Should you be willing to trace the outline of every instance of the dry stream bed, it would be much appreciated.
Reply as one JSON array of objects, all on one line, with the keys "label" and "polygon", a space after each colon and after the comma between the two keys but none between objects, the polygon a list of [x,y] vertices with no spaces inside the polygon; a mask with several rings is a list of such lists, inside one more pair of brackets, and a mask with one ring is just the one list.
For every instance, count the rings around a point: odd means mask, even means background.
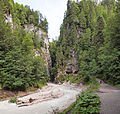
[{"label": "dry stream bed", "polygon": [[50,83],[48,83],[48,85],[44,87],[43,88],[38,90],[38,92],[32,94],[19,98],[19,102],[17,104],[13,103],[8,103],[8,100],[0,102],[0,114],[52,114],[54,110],[63,110],[65,109],[76,100],[76,96],[83,90],[83,87],[81,86],[76,86],[72,84],[72,85],[65,83],[61,85],[54,84]]}]

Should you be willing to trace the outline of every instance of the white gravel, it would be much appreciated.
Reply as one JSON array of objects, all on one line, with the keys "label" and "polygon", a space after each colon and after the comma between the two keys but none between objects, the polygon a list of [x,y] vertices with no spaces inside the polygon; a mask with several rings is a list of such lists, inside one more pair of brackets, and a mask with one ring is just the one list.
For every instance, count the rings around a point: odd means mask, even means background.
[{"label": "white gravel", "polygon": [[63,95],[61,97],[57,98],[55,98],[51,100],[40,102],[36,104],[30,105],[31,106],[18,107],[16,104],[12,103],[8,103],[8,101],[4,101],[0,102],[0,114],[52,114],[53,110],[59,109],[57,110],[62,110],[66,108],[76,100],[76,96],[82,91],[82,88],[73,86],[71,85],[66,84],[58,85],[50,83],[48,84],[48,88],[44,88],[37,93],[32,94],[18,99],[23,100],[25,100],[31,98],[36,98],[41,95],[43,95],[43,96],[52,92],[57,93],[57,92],[61,92]]}]

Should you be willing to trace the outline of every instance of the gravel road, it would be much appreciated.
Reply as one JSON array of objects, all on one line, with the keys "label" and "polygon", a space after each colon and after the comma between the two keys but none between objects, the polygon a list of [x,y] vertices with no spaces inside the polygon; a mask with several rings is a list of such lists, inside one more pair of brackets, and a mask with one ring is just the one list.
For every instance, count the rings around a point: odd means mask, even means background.
[{"label": "gravel road", "polygon": [[46,96],[44,95],[49,96],[47,95],[52,94],[50,93],[57,95],[55,94],[59,93],[58,96],[60,97],[56,98],[53,98],[49,100],[43,101],[42,103],[42,101],[35,104],[29,106],[19,107],[15,104],[13,103],[8,103],[8,101],[4,101],[0,102],[0,114],[52,114],[53,112],[53,110],[58,110],[56,109],[62,110],[66,108],[72,103],[76,100],[76,96],[82,91],[82,88],[71,85],[66,84],[58,85],[49,83],[47,87],[44,88],[37,93],[32,94],[18,99],[23,100],[25,100],[31,98],[40,98],[42,99],[41,95],[42,96]]},{"label": "gravel road", "polygon": [[120,89],[116,87],[113,87],[109,85],[103,83],[102,85],[101,83],[101,87],[100,90],[97,94],[100,96],[101,102],[101,113],[99,114],[120,114]]}]

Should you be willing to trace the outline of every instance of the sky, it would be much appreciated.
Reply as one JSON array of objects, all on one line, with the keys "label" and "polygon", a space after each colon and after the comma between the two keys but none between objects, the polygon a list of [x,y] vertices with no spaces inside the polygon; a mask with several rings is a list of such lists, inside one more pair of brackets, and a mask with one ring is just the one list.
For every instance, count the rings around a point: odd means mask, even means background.
[{"label": "sky", "polygon": [[19,4],[28,5],[32,8],[31,9],[37,10],[41,12],[43,15],[44,16],[47,18],[49,25],[48,33],[50,40],[55,39],[59,36],[60,32],[60,25],[62,24],[64,16],[64,12],[66,11],[67,7],[67,0],[14,0],[14,2],[18,2]]}]

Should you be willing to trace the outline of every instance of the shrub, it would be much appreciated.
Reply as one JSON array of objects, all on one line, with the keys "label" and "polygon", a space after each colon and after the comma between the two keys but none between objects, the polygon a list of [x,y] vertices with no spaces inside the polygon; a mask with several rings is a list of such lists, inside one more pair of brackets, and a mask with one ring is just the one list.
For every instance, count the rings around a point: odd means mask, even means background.
[{"label": "shrub", "polygon": [[2,87],[0,83],[0,90],[2,90]]},{"label": "shrub", "polygon": [[74,102],[74,103],[70,105],[71,106],[66,109],[61,113],[59,114],[70,114],[68,113],[75,114],[99,114],[100,110],[100,100],[98,96],[98,95],[90,93],[89,91],[85,92],[82,92],[80,96],[77,98],[76,102]]},{"label": "shrub", "polygon": [[86,93],[82,93],[81,96],[79,96],[76,102],[75,106],[72,111],[72,114],[99,114],[100,110],[100,100],[98,96],[98,95],[87,92]]},{"label": "shrub", "polygon": [[19,100],[17,99],[19,98],[13,97],[7,102],[11,103],[15,103]]},{"label": "shrub", "polygon": [[6,97],[6,94],[2,94],[4,95],[0,95],[0,99],[2,99]]},{"label": "shrub", "polygon": [[56,83],[57,81],[63,83],[64,83],[65,79],[65,76],[62,74],[60,74],[59,77],[56,78]]}]

